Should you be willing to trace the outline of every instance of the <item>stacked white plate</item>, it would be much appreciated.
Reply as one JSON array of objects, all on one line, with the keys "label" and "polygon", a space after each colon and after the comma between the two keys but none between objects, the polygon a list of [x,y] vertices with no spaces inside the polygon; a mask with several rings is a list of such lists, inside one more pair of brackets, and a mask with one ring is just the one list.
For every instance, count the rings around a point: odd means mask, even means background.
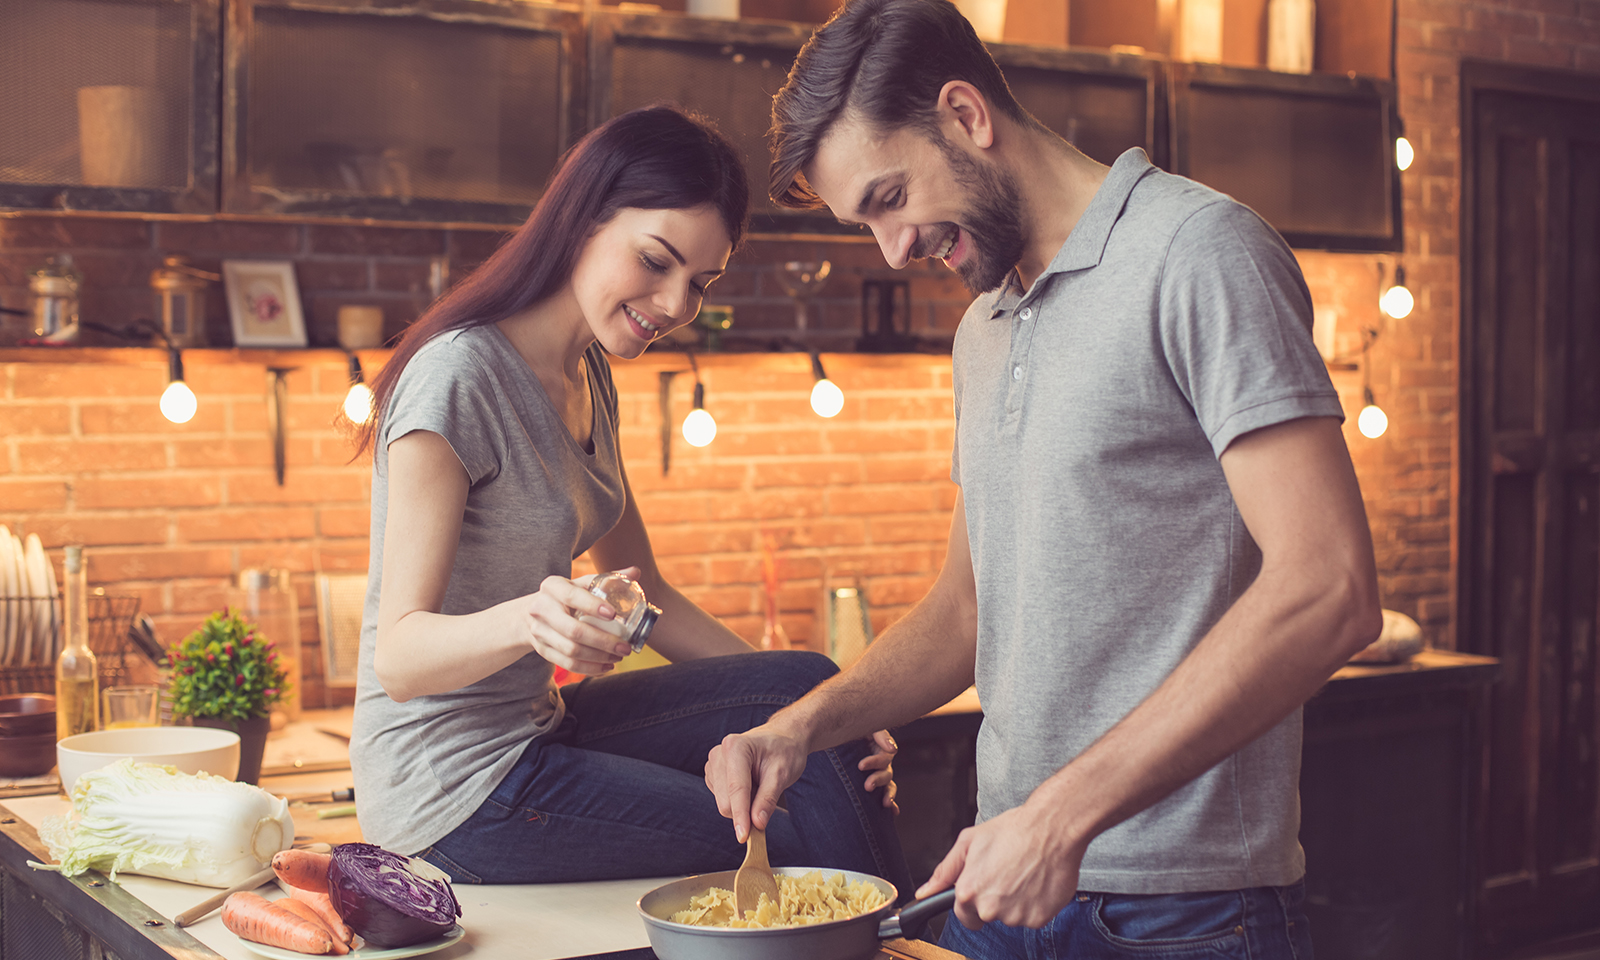
[{"label": "stacked white plate", "polygon": [[58,654],[62,635],[58,603],[59,589],[54,569],[37,534],[28,534],[25,540],[12,534],[8,527],[0,524],[0,665],[23,666],[52,664]]}]

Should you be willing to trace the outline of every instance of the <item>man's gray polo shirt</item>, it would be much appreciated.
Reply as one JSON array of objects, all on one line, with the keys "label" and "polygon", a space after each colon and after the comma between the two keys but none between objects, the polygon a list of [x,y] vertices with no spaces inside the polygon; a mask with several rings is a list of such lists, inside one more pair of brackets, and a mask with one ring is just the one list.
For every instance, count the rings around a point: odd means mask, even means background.
[{"label": "man's gray polo shirt", "polygon": [[[957,439],[952,476],[963,489],[978,595],[977,687],[985,714],[978,746],[979,804],[983,820],[1012,808],[1148,697],[1243,592],[1259,570],[1260,556],[1235,507],[1217,458],[1234,438],[1252,430],[1307,416],[1343,417],[1339,401],[1311,339],[1311,300],[1292,252],[1256,214],[1222,194],[1157,169],[1136,148],[1121,155],[1047,271],[1024,293],[1013,280],[973,302],[960,326],[953,351]],[[1304,874],[1298,835],[1299,710],[1275,728],[1162,801],[1095,839],[1083,862],[1079,889],[1123,893],[1170,893],[1290,884]]]}]

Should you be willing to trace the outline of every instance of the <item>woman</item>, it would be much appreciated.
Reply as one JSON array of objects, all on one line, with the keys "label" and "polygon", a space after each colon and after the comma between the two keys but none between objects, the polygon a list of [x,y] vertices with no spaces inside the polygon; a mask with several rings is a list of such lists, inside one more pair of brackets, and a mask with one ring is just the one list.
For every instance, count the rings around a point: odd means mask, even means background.
[{"label": "woman", "polygon": [[[707,753],[724,735],[754,726],[835,671],[826,657],[800,652],[759,653],[661,579],[618,452],[618,404],[605,354],[637,358],[650,342],[695,317],[707,285],[721,274],[745,226],[747,187],[738,155],[708,125],[659,106],[616,117],[585,137],[566,157],[532,216],[489,260],[409,329],[375,383],[377,419],[360,438],[374,453],[371,553],[351,754],[363,833],[370,842],[427,859],[461,882],[528,883],[682,874],[735,867],[744,853],[702,779]],[[813,755],[807,778],[787,793],[788,812],[768,827],[773,862],[861,870],[910,886],[891,820],[890,739],[877,749],[869,741]],[[673,664],[651,670],[610,673],[629,647],[578,616],[609,619],[615,612],[570,578],[572,560],[587,550],[601,570],[627,568],[662,612],[649,643]],[[555,665],[588,678],[558,691],[551,679]],[[889,783],[881,803],[865,793]]]}]

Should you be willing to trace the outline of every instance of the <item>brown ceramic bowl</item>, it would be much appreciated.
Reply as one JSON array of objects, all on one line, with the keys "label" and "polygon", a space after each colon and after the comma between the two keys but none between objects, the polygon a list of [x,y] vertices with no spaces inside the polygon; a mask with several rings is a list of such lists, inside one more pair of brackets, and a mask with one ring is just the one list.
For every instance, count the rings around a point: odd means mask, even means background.
[{"label": "brown ceramic bowl", "polygon": [[0,776],[17,778],[39,776],[49,772],[56,764],[56,743],[55,732],[53,728],[48,733],[0,737]]},{"label": "brown ceramic bowl", "polygon": [[41,693],[27,693],[0,697],[0,738],[5,738],[49,733],[54,734],[56,727],[56,704],[54,696]]}]

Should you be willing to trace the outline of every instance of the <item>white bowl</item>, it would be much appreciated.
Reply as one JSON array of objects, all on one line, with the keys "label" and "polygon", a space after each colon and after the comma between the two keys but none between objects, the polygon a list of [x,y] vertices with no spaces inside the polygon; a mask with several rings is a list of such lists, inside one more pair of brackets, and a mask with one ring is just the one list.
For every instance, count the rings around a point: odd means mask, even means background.
[{"label": "white bowl", "polygon": [[173,766],[185,773],[207,772],[231,780],[237,776],[240,757],[240,737],[232,731],[203,727],[144,727],[100,731],[68,736],[57,743],[57,759],[62,787],[70,794],[79,776],[127,757],[137,761]]}]

